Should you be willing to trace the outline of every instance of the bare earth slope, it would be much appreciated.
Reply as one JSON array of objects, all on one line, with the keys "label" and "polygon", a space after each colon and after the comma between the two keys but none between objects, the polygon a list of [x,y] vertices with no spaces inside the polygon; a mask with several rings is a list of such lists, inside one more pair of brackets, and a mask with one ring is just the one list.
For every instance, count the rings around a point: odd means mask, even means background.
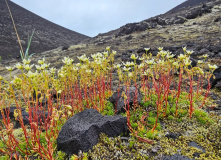
[{"label": "bare earth slope", "polygon": [[[56,48],[60,46],[66,46],[79,43],[80,41],[89,37],[84,35],[67,29],[42,18],[17,5],[10,1],[8,1],[19,35],[24,49],[27,47],[27,43],[28,33],[31,34],[32,30],[35,29],[35,33],[31,44],[30,53],[37,53]],[[4,59],[9,59],[14,58],[20,55],[19,51],[20,51],[19,45],[17,39],[13,26],[8,9],[4,0],[0,0],[0,55],[4,61]]]}]

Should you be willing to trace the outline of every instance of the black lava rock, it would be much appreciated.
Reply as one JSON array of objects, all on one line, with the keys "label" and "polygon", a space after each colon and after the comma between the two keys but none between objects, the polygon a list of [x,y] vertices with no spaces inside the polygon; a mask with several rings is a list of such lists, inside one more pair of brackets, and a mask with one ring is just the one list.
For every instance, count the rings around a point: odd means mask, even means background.
[{"label": "black lava rock", "polygon": [[124,86],[120,88],[119,93],[118,91],[114,91],[116,92],[109,98],[109,101],[113,103],[115,108],[116,108],[117,112],[118,113],[123,112],[125,111],[124,106],[125,108],[125,99],[123,95],[123,91],[124,92],[126,96],[127,95],[129,101],[130,109],[133,105],[135,101],[136,102],[139,104],[142,100],[142,96],[139,90],[134,87],[135,86],[129,87],[128,91],[126,91],[126,87]]},{"label": "black lava rock", "polygon": [[87,109],[83,111],[74,115],[74,116],[67,120],[67,121],[64,125],[59,133],[57,140],[57,144],[58,150],[64,151],[66,153],[70,155],[71,154],[78,154],[79,151],[87,152],[90,148],[91,150],[93,146],[97,144],[99,136],[100,133],[104,133],[110,137],[118,136],[122,133],[124,133],[128,132],[127,125],[127,118],[119,115],[113,116],[104,116],[100,114],[97,110],[93,109]]},{"label": "black lava rock", "polygon": [[210,80],[211,84],[211,86],[212,88],[216,86],[217,85],[218,86],[220,86],[216,84],[219,84],[221,81],[221,66],[219,67],[215,70],[214,71],[213,73],[215,77],[215,79],[213,79],[213,75]]},{"label": "black lava rock", "polygon": [[[205,152],[205,149],[204,149],[199,145],[195,142],[193,141],[191,142],[189,142],[188,145],[199,149],[203,151],[202,152],[206,153]],[[200,154],[201,153],[196,152],[194,153],[193,154],[194,159],[195,157],[199,158]]]},{"label": "black lava rock", "polygon": [[214,21],[215,22],[221,22],[221,17],[217,17]]},{"label": "black lava rock", "polygon": [[170,156],[165,156],[161,159],[164,160],[193,160],[191,159],[186,156],[184,156],[179,154],[175,154]]},{"label": "black lava rock", "polygon": [[174,139],[174,140],[179,138],[180,135],[181,137],[181,133],[175,133],[169,132],[171,133],[167,133],[165,136],[168,138],[170,138]]}]

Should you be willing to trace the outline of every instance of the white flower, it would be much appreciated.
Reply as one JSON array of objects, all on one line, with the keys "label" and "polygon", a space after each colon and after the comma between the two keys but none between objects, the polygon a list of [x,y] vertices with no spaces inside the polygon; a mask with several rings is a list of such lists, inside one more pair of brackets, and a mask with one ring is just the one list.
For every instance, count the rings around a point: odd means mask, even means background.
[{"label": "white flower", "polygon": [[138,57],[135,56],[135,54],[132,54],[130,58],[134,60],[138,58]]},{"label": "white flower", "polygon": [[116,64],[118,65],[113,65],[115,66],[113,67],[118,69],[122,66],[120,64]]},{"label": "white flower", "polygon": [[199,67],[199,72],[202,76],[204,74],[203,70],[200,68]]},{"label": "white flower", "polygon": [[9,67],[11,66],[5,68],[9,71],[15,70],[14,69],[14,67]]},{"label": "white flower", "polygon": [[195,51],[190,51],[188,50],[185,52],[189,55],[193,53]]},{"label": "white flower", "polygon": [[130,62],[130,66],[134,66],[136,64],[134,62]]},{"label": "white flower", "polygon": [[133,73],[131,71],[129,74],[128,72],[128,77],[132,78],[133,77]]},{"label": "white flower", "polygon": [[144,67],[144,63],[142,63],[139,65],[138,66],[139,69]]},{"label": "white flower", "polygon": [[186,58],[186,56],[182,54],[181,53],[178,57],[181,61]]},{"label": "white flower", "polygon": [[144,49],[146,52],[150,50],[150,48],[144,48]]},{"label": "white flower", "polygon": [[116,55],[117,52],[113,50],[112,51],[113,55]]},{"label": "white flower", "polygon": [[159,51],[163,50],[163,47],[158,47],[158,49]]},{"label": "white flower", "polygon": [[62,72],[58,74],[59,77],[64,78],[65,76],[63,72]]},{"label": "white flower", "polygon": [[40,70],[44,70],[46,66],[44,65],[46,64],[42,64],[40,68],[42,69]]},{"label": "white flower", "polygon": [[208,54],[204,54],[203,56],[202,54],[202,57],[207,58],[208,56]]},{"label": "white flower", "polygon": [[[86,57],[85,53],[84,55],[83,55],[79,57],[77,57],[80,61],[85,62],[90,60]],[[72,63],[72,62],[71,61],[71,63]]]},{"label": "white flower", "polygon": [[152,60],[146,60],[145,62],[150,65],[154,64],[154,59],[150,59]]},{"label": "white flower", "polygon": [[74,60],[68,57],[63,57],[65,58],[61,61],[67,65],[71,65],[73,61]]},{"label": "white flower", "polygon": [[200,64],[205,63],[201,60],[198,60],[199,65]]},{"label": "white flower", "polygon": [[186,46],[182,48],[184,52],[186,51],[187,47]]},{"label": "white flower", "polygon": [[208,64],[209,69],[214,70],[218,68],[217,65],[212,65]]},{"label": "white flower", "polygon": [[110,46],[108,46],[107,45],[106,50],[110,50]]},{"label": "white flower", "polygon": [[187,66],[191,65],[191,60],[187,59],[185,59],[184,62],[185,65]]},{"label": "white flower", "polygon": [[82,69],[86,69],[88,67],[86,65],[82,65],[81,68]]},{"label": "white flower", "polygon": [[165,56],[169,59],[174,57],[176,55],[172,54],[168,54]]},{"label": "white flower", "polygon": [[129,62],[124,63],[123,61],[124,66],[129,67],[131,66],[131,63]]},{"label": "white flower", "polygon": [[31,70],[31,69],[34,65],[33,63],[31,66],[28,64],[26,65],[24,65],[24,67],[27,71]]},{"label": "white flower", "polygon": [[103,52],[104,56],[107,57],[108,57],[108,52]]},{"label": "white flower", "polygon": [[21,62],[23,62],[23,64],[28,65],[26,64],[30,64],[31,60],[29,59],[27,60],[25,59]]},{"label": "white flower", "polygon": [[63,57],[65,58],[61,61],[66,64],[68,61],[69,57]]},{"label": "white flower", "polygon": [[165,63],[164,60],[158,60],[158,64],[162,64],[163,65]]},{"label": "white flower", "polygon": [[43,73],[47,75],[50,75],[51,73],[47,70],[43,70],[42,74]]},{"label": "white flower", "polygon": [[54,67],[50,68],[50,71],[53,75],[55,73],[56,69],[57,68],[52,68]]},{"label": "white flower", "polygon": [[45,65],[46,70],[48,67],[49,69],[50,63],[46,64],[42,64]]},{"label": "white flower", "polygon": [[73,67],[73,70],[76,71],[80,68],[77,67]]},{"label": "white flower", "polygon": [[15,63],[15,67],[19,69],[23,69],[23,65],[21,63],[17,63],[16,65]]},{"label": "white flower", "polygon": [[29,73],[25,74],[30,78],[34,78],[37,74],[37,72],[34,73],[30,71],[27,72]]},{"label": "white flower", "polygon": [[149,69],[148,69],[145,71],[144,72],[142,75],[147,76],[148,75],[152,76],[153,74],[151,70]]},{"label": "white flower", "polygon": [[123,69],[124,71],[128,71],[132,68],[128,67],[128,68],[124,66]]},{"label": "white flower", "polygon": [[94,59],[96,59],[97,55],[96,54],[92,54],[91,57]]},{"label": "white flower", "polygon": [[39,65],[35,65],[35,66],[37,70],[41,70],[41,66]]},{"label": "white flower", "polygon": [[103,57],[102,53],[98,52],[96,55],[98,59],[99,58]]},{"label": "white flower", "polygon": [[91,71],[92,70],[88,69],[84,72],[89,73],[91,73]]},{"label": "white flower", "polygon": [[164,57],[168,54],[167,51],[159,50],[161,51],[157,53],[162,56],[163,57]]},{"label": "white flower", "polygon": [[82,65],[79,63],[76,64],[77,68],[78,67]]},{"label": "white flower", "polygon": [[97,65],[101,65],[103,61],[103,59],[99,58],[94,61]]},{"label": "white flower", "polygon": [[173,64],[171,64],[177,68],[179,68],[179,66],[178,62],[173,62]]},{"label": "white flower", "polygon": [[38,63],[42,65],[43,63],[44,65],[45,59],[44,57],[42,60],[38,60]]}]

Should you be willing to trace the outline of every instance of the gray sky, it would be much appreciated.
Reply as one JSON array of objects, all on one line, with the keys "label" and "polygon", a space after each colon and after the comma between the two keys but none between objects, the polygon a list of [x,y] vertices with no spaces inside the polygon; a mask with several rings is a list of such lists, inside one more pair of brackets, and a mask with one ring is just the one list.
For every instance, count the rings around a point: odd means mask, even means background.
[{"label": "gray sky", "polygon": [[77,32],[93,37],[100,33],[104,33],[120,27],[128,23],[138,22],[149,18],[166,12],[176,6],[185,1],[186,0],[10,0],[15,3],[40,16],[50,21]]}]

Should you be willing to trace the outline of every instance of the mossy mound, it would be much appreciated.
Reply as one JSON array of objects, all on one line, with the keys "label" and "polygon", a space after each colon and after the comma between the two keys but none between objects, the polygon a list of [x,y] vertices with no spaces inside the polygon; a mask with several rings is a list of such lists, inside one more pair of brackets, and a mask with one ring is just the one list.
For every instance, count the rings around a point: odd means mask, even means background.
[{"label": "mossy mound", "polygon": [[[163,129],[158,132],[158,136],[154,137],[154,144],[150,144],[138,141],[138,140],[131,137],[127,139],[121,137],[109,138],[103,134],[100,137],[99,143],[88,153],[88,158],[95,159],[156,159],[165,157],[169,155],[173,155],[178,154],[188,157],[191,159],[221,159],[221,144],[220,146],[221,138],[221,128],[220,117],[216,116],[213,116],[214,123],[210,125],[206,125],[199,122],[195,116],[191,119],[187,117],[183,117],[181,122],[176,121],[179,119],[167,120],[163,120]],[[177,138],[168,138],[167,136],[168,132],[173,133],[179,133]],[[193,146],[189,144],[194,141],[199,147]]]}]

